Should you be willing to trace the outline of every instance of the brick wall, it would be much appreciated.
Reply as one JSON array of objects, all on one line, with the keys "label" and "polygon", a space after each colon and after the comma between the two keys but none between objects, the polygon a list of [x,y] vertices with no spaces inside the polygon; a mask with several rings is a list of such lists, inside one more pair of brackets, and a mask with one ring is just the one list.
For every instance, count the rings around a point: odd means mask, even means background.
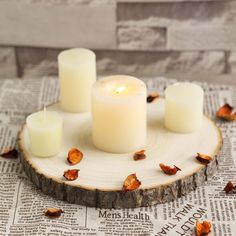
[{"label": "brick wall", "polygon": [[45,75],[57,75],[57,53],[65,48],[76,47],[87,47],[95,50],[97,57],[98,74],[123,73],[141,76],[150,76],[168,73],[205,74],[236,74],[236,0],[230,0],[10,0],[0,0],[0,78],[13,77],[37,77]]}]

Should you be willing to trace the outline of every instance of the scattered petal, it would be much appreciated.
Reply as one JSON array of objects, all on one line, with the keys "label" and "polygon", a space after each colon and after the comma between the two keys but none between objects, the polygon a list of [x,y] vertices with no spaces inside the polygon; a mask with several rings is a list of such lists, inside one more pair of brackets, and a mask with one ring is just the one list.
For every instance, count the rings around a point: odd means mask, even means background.
[{"label": "scattered petal", "polygon": [[13,159],[18,157],[18,151],[17,150],[12,148],[7,148],[9,149],[4,150],[2,154],[0,154],[0,156],[5,157],[3,158]]},{"label": "scattered petal", "polygon": [[234,112],[234,108],[228,104],[223,105],[216,113],[216,116],[221,119],[228,121],[232,121],[236,120],[236,112]]},{"label": "scattered petal", "polygon": [[77,164],[81,161],[83,157],[83,153],[79,150],[76,148],[72,148],[68,153],[67,161],[72,165],[76,165]]},{"label": "scattered petal", "polygon": [[136,189],[140,187],[139,186],[141,185],[141,183],[137,178],[136,174],[130,174],[125,180],[123,184],[123,191],[131,191]]},{"label": "scattered petal", "polygon": [[236,189],[232,182],[230,181],[229,181],[224,188],[224,190],[227,194],[231,192]]},{"label": "scattered petal", "polygon": [[197,219],[196,224],[196,235],[199,236],[205,235],[209,233],[210,231],[211,233],[211,223],[207,221],[203,221],[203,223],[200,223]]},{"label": "scattered petal", "polygon": [[150,93],[147,97],[147,103],[151,103],[152,102],[156,99],[159,98],[159,94],[157,93]]},{"label": "scattered petal", "polygon": [[163,172],[168,175],[174,175],[178,172],[176,171],[180,171],[182,170],[178,167],[174,165],[173,167],[168,166],[162,163],[159,164],[159,165]]},{"label": "scattered petal", "polygon": [[141,150],[136,152],[135,153],[133,156],[133,158],[135,161],[145,159],[146,158],[145,151],[145,150]]},{"label": "scattered petal", "polygon": [[50,218],[59,218],[64,211],[62,209],[56,208],[46,208],[44,211],[45,216],[49,217]]},{"label": "scattered petal", "polygon": [[79,169],[70,169],[66,171],[65,171],[63,176],[68,180],[71,181],[75,180],[79,177],[78,176]]},{"label": "scattered petal", "polygon": [[197,153],[196,159],[201,163],[204,164],[208,164],[214,159],[212,157],[204,154]]}]

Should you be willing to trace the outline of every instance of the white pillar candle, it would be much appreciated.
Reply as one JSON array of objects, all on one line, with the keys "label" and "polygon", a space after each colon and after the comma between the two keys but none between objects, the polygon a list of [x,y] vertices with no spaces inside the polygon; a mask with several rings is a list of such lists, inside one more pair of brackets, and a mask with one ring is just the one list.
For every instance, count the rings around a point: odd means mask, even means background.
[{"label": "white pillar candle", "polygon": [[123,153],[131,151],[136,151],[143,147],[146,143],[146,85],[140,80],[131,76],[119,75],[111,76],[101,79],[94,84],[92,91],[92,117],[93,121],[92,128],[93,143],[97,148],[107,152],[118,153]]},{"label": "white pillar candle", "polygon": [[182,83],[177,83],[170,86],[165,90],[165,126],[170,130],[176,132],[186,133],[193,132],[197,130],[201,127],[202,123],[203,115],[203,100],[204,94],[203,89],[199,86],[195,84],[191,83],[184,82]]},{"label": "white pillar candle", "polygon": [[45,111],[39,111],[28,116],[26,122],[29,135],[30,147],[33,154],[33,155],[43,157],[51,156],[57,154],[59,151],[61,146],[62,132],[62,123],[63,123],[62,119],[57,112]]},{"label": "white pillar candle", "polygon": [[60,100],[61,108],[66,111],[75,113],[82,112],[90,111],[91,107],[91,91],[92,85],[96,80],[96,57],[94,53],[90,50],[81,48],[76,48],[74,49],[66,50],[60,53],[58,57],[59,72],[60,90]]}]

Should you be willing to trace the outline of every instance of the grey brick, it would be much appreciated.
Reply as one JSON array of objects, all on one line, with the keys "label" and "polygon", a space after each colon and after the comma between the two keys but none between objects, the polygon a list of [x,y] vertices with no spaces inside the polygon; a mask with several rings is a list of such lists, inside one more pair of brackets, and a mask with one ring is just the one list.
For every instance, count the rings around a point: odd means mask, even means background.
[{"label": "grey brick", "polygon": [[[98,74],[127,74],[139,76],[156,76],[165,73],[179,72],[188,73],[210,73],[219,74],[224,73],[225,67],[225,57],[224,52],[217,51],[209,52],[202,52],[192,51],[188,52],[168,51],[147,52],[143,51],[117,51],[97,50],[96,52]],[[57,56],[61,49],[22,48],[17,49],[18,60],[23,77],[40,77],[46,75],[57,75]]]},{"label": "grey brick", "polygon": [[168,49],[181,50],[231,50],[236,49],[236,27],[232,25],[233,26],[206,26],[202,25],[195,27],[172,27],[168,28],[168,41],[167,45]]},{"label": "grey brick", "polygon": [[39,48],[21,47],[16,49],[17,56],[18,60],[20,75],[20,76],[25,77],[36,78],[41,77],[47,75],[57,75],[58,73],[57,57],[59,53],[62,49],[55,49]]},{"label": "grey brick", "polygon": [[140,50],[151,50],[162,49],[166,48],[166,30],[165,28],[139,27],[120,27],[118,30],[118,47],[122,49],[127,49],[131,50],[135,49]]},{"label": "grey brick", "polygon": [[79,47],[104,48],[112,48],[116,47],[116,9],[115,4],[91,4],[87,5],[81,4],[70,5],[66,4],[54,4],[53,6],[44,1],[37,2],[25,1],[16,2],[12,1],[0,1],[0,44],[9,45],[33,46],[59,48],[62,47]]},{"label": "grey brick", "polygon": [[15,52],[13,47],[0,47],[0,78],[13,78],[17,77],[17,67],[16,63]]},{"label": "grey brick", "polygon": [[230,70],[231,73],[236,74],[236,51],[232,51],[230,54],[228,61]]},{"label": "grey brick", "polygon": [[125,3],[118,3],[118,17],[119,25],[128,26],[138,25],[155,26],[161,26],[159,27],[174,25],[197,25],[201,23],[214,24],[226,24],[230,22],[236,22],[236,1],[224,1],[197,1],[175,2],[156,2],[144,1],[136,3],[129,2]]},{"label": "grey brick", "polygon": [[112,51],[108,52],[97,51],[97,57],[98,61],[97,63],[98,73],[101,74],[127,74],[139,76],[156,76],[165,73],[175,72],[194,73],[210,73],[219,74],[224,73],[225,67],[225,59],[224,52],[196,52],[178,52],[174,51],[158,52],[129,52],[125,51],[117,52]]}]

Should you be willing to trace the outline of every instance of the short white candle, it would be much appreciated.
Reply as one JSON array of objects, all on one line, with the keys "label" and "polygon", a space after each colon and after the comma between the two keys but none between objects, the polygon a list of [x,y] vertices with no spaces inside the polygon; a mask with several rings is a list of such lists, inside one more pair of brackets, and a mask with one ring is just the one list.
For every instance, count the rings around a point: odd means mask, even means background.
[{"label": "short white candle", "polygon": [[81,48],[72,49],[66,50],[60,53],[58,57],[59,70],[60,92],[60,101],[61,107],[64,111],[75,113],[82,112],[86,112],[91,110],[91,89],[93,84],[96,80],[96,57],[94,53],[90,50]]},{"label": "short white candle", "polygon": [[118,153],[123,153],[131,151],[136,151],[145,146],[146,142],[146,85],[140,80],[131,76],[119,75],[111,76],[101,79],[94,84],[92,91],[92,115],[93,123],[92,129],[93,143],[97,148],[107,152]]},{"label": "short white candle", "polygon": [[203,116],[203,101],[204,93],[202,88],[198,85],[191,83],[183,82],[181,83],[177,83],[170,86],[165,90],[165,126],[170,130],[175,132],[186,133],[193,132],[201,128]]},{"label": "short white candle", "polygon": [[33,154],[33,155],[43,157],[51,156],[57,154],[59,151],[61,146],[62,132],[62,123],[63,123],[62,119],[57,112],[45,111],[39,111],[28,116],[26,122],[29,135],[30,145],[31,150]]}]

